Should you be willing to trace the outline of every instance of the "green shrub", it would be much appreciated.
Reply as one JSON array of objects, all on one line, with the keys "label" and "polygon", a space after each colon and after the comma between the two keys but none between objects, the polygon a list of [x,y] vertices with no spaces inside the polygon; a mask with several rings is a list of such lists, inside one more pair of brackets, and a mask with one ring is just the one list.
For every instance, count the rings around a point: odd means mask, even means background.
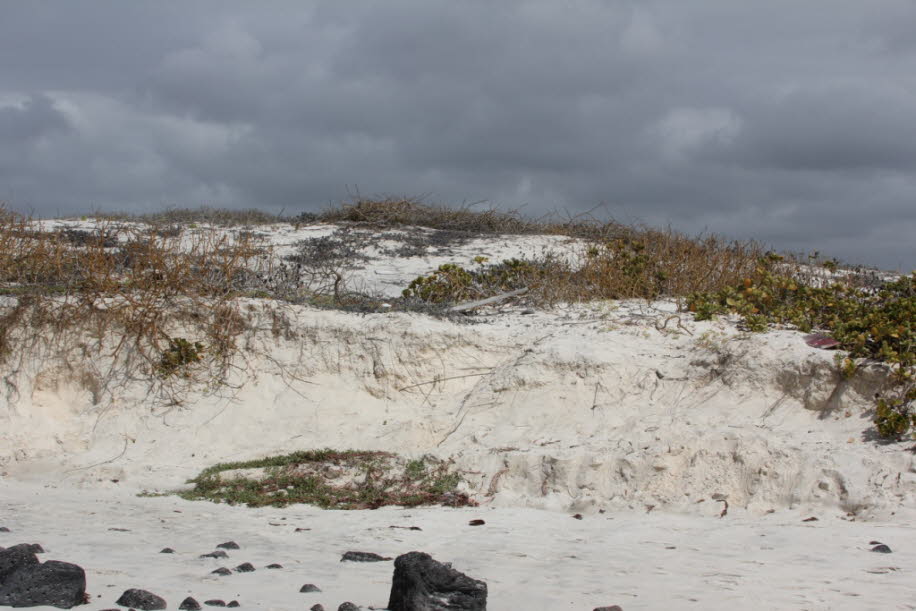
[{"label": "green shrub", "polygon": [[406,299],[414,298],[430,303],[450,303],[478,299],[521,288],[537,282],[539,277],[543,275],[545,268],[538,263],[513,258],[494,265],[484,266],[485,258],[478,257],[474,259],[481,267],[472,271],[454,264],[443,264],[430,275],[417,277],[402,293]]},{"label": "green shrub", "polygon": [[903,437],[915,423],[914,406],[914,371],[916,367],[916,339],[913,334],[916,317],[916,272],[885,283],[876,290],[867,290],[837,281],[827,286],[810,286],[787,275],[774,272],[774,259],[761,260],[753,276],[745,279],[739,287],[728,287],[717,292],[691,294],[687,301],[688,308],[700,320],[709,319],[718,314],[729,312],[740,314],[746,328],[751,331],[764,331],[771,324],[788,325],[806,332],[816,329],[827,331],[849,355],[841,364],[841,373],[848,377],[855,373],[855,359],[868,358],[886,363],[892,368],[894,387],[887,396],[880,397],[876,408],[875,423],[882,437]]}]

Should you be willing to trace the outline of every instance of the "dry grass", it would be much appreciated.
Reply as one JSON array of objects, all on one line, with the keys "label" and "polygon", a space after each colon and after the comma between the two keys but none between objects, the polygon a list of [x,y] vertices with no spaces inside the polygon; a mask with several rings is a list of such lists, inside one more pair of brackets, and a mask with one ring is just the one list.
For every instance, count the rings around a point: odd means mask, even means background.
[{"label": "dry grass", "polygon": [[555,213],[536,219],[526,219],[517,211],[502,212],[492,208],[474,211],[473,206],[451,207],[425,204],[413,199],[388,198],[379,200],[360,199],[350,204],[345,204],[319,214],[317,220],[330,223],[356,223],[378,228],[413,226],[479,235],[492,234],[527,234],[564,235],[598,240],[625,237],[630,234],[632,229],[614,222],[603,222],[593,219],[587,213],[561,220]]},{"label": "dry grass", "polygon": [[280,214],[275,214],[255,209],[224,209],[203,206],[195,209],[169,208],[159,212],[143,214],[136,214],[121,212],[99,213],[93,214],[92,218],[110,221],[130,221],[160,227],[184,226],[194,224],[203,224],[221,227],[250,226],[289,222],[291,219]]},{"label": "dry grass", "polygon": [[[66,363],[76,357],[109,363],[109,373],[131,377],[142,371],[148,379],[169,387],[172,376],[162,376],[161,361],[178,338],[187,335],[200,344],[215,375],[224,377],[229,369],[237,338],[246,325],[235,298],[262,252],[248,237],[204,234],[189,238],[160,236],[153,227],[140,228],[101,221],[96,231],[76,234],[66,228],[47,232],[31,220],[0,208],[0,363],[11,375],[24,368],[30,357],[56,358]],[[191,363],[181,363],[169,372],[188,377]]]}]

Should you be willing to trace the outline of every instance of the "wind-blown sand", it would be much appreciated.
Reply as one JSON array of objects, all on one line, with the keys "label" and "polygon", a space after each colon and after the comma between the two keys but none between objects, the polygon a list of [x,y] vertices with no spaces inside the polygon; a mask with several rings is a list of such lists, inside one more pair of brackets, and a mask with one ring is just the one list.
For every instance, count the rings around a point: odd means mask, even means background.
[{"label": "wind-blown sand", "polygon": [[[533,312],[511,305],[481,311],[471,326],[402,313],[360,315],[251,301],[254,330],[245,340],[246,365],[233,374],[233,388],[207,393],[197,387],[172,406],[149,395],[141,384],[126,384],[96,403],[81,373],[98,373],[104,363],[71,363],[70,369],[31,361],[0,400],[0,522],[0,546],[37,541],[48,551],[42,558],[75,562],[86,568],[93,609],[110,607],[125,588],[138,587],[160,594],[176,609],[183,597],[237,599],[245,609],[300,609],[321,601],[330,610],[345,600],[384,608],[393,565],[340,563],[340,554],[353,549],[393,556],[417,549],[489,584],[489,609],[586,609],[619,603],[624,609],[698,608],[834,609],[916,609],[916,466],[906,444],[879,444],[871,438],[871,397],[884,381],[880,367],[867,367],[850,381],[841,380],[831,352],[808,347],[798,331],[742,334],[731,319],[697,323],[670,303],[610,302]],[[394,451],[409,456],[428,454],[454,459],[479,507],[322,511],[314,508],[252,509],[162,497],[137,497],[138,491],[175,491],[207,465],[322,447]],[[500,237],[410,259],[375,256],[355,273],[364,286],[394,295],[415,276],[450,260],[467,265],[479,253],[496,260],[551,248],[573,248],[565,238]],[[332,229],[278,227],[268,232],[284,249],[302,237],[328,235]],[[197,558],[227,539],[243,546],[226,561]],[[252,561],[258,571],[217,578],[210,570]],[[893,554],[871,553],[870,540],[889,545]],[[316,583],[323,593],[298,594],[303,583]],[[279,310],[288,325],[277,331],[273,310]],[[419,525],[421,531],[388,528]],[[178,553],[157,554],[166,545]]]}]

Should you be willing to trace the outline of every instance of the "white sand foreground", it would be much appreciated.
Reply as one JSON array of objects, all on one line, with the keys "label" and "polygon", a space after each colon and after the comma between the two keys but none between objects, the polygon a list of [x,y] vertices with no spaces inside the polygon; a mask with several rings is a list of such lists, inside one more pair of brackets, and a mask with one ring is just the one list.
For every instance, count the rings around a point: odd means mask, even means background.
[{"label": "white sand foreground", "polygon": [[[47,552],[42,558],[72,561],[86,568],[93,609],[109,608],[126,588],[144,588],[164,597],[172,610],[185,598],[238,600],[242,609],[286,610],[305,609],[317,602],[332,610],[346,599],[364,607],[386,607],[393,567],[391,562],[360,564],[338,561],[346,550],[368,551],[390,556],[420,549],[489,585],[489,609],[586,609],[617,603],[624,609],[913,609],[916,605],[916,531],[911,522],[849,522],[832,512],[821,512],[819,521],[803,522],[810,515],[788,510],[760,517],[737,510],[722,519],[657,512],[595,514],[577,521],[565,513],[523,508],[409,509],[386,508],[359,512],[324,511],[304,506],[253,509],[164,498],[140,498],[121,490],[74,491],[4,482],[0,487],[2,519],[12,532],[0,534],[0,542],[41,542]],[[242,547],[223,560],[198,558],[229,539]],[[250,561],[258,570],[224,577],[209,574],[219,566],[233,567]],[[869,552],[873,539],[892,547],[892,555]],[[317,584],[321,593],[299,594],[304,583]],[[468,526],[469,519],[484,518],[484,526]],[[157,553],[166,546],[176,549],[173,555]],[[269,563],[280,563],[284,569],[265,570]],[[419,526],[419,532],[389,526]]]}]

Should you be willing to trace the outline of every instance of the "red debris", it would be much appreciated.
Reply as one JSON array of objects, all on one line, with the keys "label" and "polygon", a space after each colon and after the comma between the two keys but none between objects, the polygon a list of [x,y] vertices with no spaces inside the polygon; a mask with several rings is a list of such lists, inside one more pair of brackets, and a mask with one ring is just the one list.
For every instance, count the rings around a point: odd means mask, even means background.
[{"label": "red debris", "polygon": [[811,334],[804,337],[807,345],[817,348],[829,350],[838,348],[840,344],[838,341],[826,335],[820,334]]}]

